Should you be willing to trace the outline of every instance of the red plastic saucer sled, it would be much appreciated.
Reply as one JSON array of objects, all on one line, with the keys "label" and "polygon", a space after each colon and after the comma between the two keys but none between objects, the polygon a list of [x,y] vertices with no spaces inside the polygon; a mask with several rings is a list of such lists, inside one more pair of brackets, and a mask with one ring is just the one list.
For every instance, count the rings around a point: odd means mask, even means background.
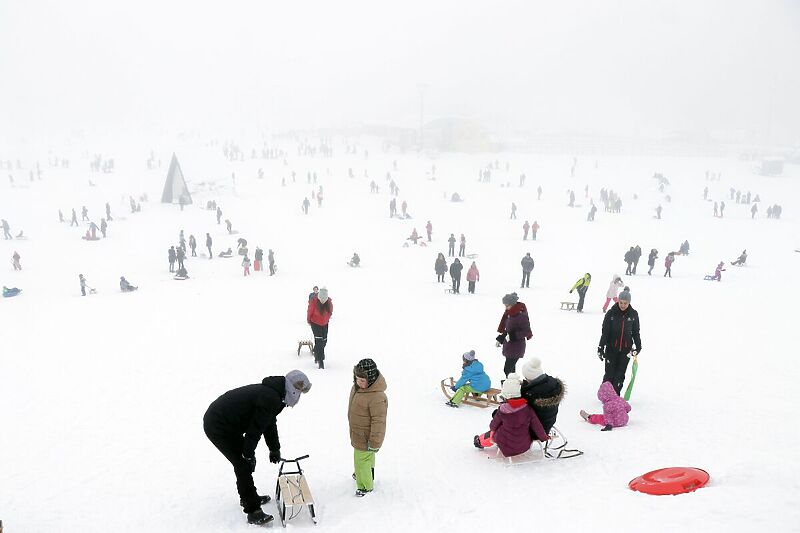
[{"label": "red plastic saucer sled", "polygon": [[629,489],[653,495],[674,495],[692,492],[706,485],[710,478],[709,474],[702,469],[687,467],[670,467],[652,471],[637,477],[629,482]]}]

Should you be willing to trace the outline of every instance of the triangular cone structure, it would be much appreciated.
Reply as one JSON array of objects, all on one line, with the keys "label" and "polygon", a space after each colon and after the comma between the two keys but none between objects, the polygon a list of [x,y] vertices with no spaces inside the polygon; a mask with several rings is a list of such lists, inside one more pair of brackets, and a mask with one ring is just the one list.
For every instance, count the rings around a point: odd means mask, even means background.
[{"label": "triangular cone structure", "polygon": [[173,153],[166,180],[162,197],[162,203],[182,203],[186,205],[192,204],[192,200],[179,164],[176,155]]}]

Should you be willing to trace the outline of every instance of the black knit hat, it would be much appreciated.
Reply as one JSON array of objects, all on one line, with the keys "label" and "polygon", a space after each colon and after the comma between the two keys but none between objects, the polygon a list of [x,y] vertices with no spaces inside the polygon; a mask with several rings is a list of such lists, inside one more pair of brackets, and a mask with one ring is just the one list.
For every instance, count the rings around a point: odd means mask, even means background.
[{"label": "black knit hat", "polygon": [[377,379],[380,374],[374,361],[369,358],[365,358],[358,362],[358,363],[354,368],[354,374],[355,376],[367,379],[367,387],[371,386]]}]

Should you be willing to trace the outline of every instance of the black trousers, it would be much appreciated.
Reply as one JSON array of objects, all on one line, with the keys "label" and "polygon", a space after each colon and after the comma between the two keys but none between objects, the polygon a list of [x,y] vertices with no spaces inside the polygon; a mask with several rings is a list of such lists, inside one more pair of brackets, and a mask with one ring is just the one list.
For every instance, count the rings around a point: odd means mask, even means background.
[{"label": "black trousers", "polygon": [[632,263],[628,262],[626,262],[627,267],[626,268],[625,275],[631,275],[632,269]]},{"label": "black trousers", "polygon": [[445,275],[443,274],[437,274],[437,282],[444,282],[445,280]]},{"label": "black trousers", "polygon": [[531,272],[529,272],[523,271],[522,281],[521,284],[521,288],[524,287],[529,287],[530,280],[530,276]]},{"label": "black trousers", "polygon": [[269,265],[270,275],[274,275],[275,274],[274,263],[275,262],[269,262]]},{"label": "black trousers", "polygon": [[649,274],[650,276],[654,267],[654,264],[649,264],[648,276]]},{"label": "black trousers", "polygon": [[516,365],[519,358],[506,357],[504,366],[503,370],[507,378],[508,375],[516,372]]},{"label": "black trousers", "polygon": [[668,277],[667,276],[671,277],[671,266],[668,267],[667,266],[665,272],[664,277]]},{"label": "black trousers", "polygon": [[315,362],[324,361],[325,357],[324,349],[327,343],[328,325],[319,325],[312,322],[311,326],[314,337],[314,352]]},{"label": "black trousers", "polygon": [[458,278],[452,277],[452,282],[453,292],[458,293],[460,290],[460,281],[461,281],[460,277]]},{"label": "black trousers", "polygon": [[211,259],[213,258],[213,254],[212,251],[211,246],[207,246],[208,251],[209,255],[209,259]]},{"label": "black trousers", "polygon": [[174,261],[172,261],[169,263],[170,267],[169,272],[174,272]]},{"label": "black trousers", "polygon": [[468,292],[474,294],[475,290],[475,286],[476,282],[474,281],[468,281]]},{"label": "black trousers", "polygon": [[629,359],[627,354],[614,351],[607,351],[605,358],[605,372],[603,380],[611,382],[618,395],[622,393],[621,392],[624,382]]},{"label": "black trousers", "polygon": [[243,442],[243,435],[231,434],[220,429],[216,420],[216,416],[207,412],[203,420],[204,430],[207,437],[232,465],[236,479],[236,486],[244,512],[249,513],[260,508],[260,502],[250,468],[242,456]]},{"label": "black trousers", "polygon": [[588,287],[582,286],[577,289],[577,290],[579,297],[579,301],[577,305],[577,311],[582,311],[584,306],[584,301],[586,293],[588,289]]}]

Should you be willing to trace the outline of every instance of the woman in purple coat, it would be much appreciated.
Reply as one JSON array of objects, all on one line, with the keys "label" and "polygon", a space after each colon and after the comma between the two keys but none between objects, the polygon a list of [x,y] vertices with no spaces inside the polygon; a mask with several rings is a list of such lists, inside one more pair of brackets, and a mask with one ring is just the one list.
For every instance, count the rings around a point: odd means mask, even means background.
[{"label": "woman in purple coat", "polygon": [[497,346],[503,345],[502,352],[506,359],[504,367],[504,372],[506,376],[515,372],[517,360],[524,356],[526,348],[526,340],[530,340],[532,336],[528,314],[525,304],[519,301],[516,292],[503,296],[502,301],[506,308],[497,330],[499,334],[496,338]]}]

